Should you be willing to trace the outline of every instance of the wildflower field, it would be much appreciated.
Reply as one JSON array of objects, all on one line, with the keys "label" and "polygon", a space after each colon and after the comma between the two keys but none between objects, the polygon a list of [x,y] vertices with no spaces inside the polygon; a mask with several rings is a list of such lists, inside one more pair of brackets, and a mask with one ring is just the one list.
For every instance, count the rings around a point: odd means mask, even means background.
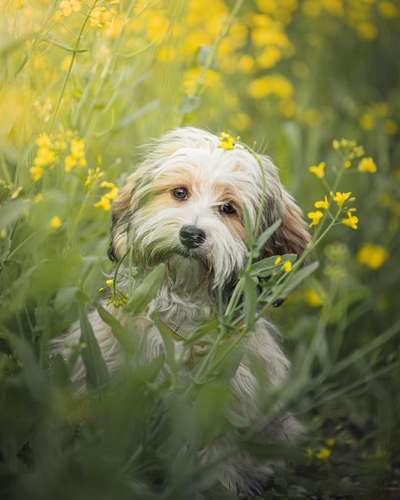
[{"label": "wildflower field", "polygon": [[[236,499],[216,482],[219,466],[228,456],[216,456],[214,463],[203,463],[200,451],[228,433],[237,436],[231,455],[247,451],[276,465],[261,498],[330,498],[400,499],[400,318],[398,313],[400,192],[400,2],[390,0],[0,0],[0,499],[75,500]],[[216,319],[193,333],[189,347],[206,333],[216,338],[203,362],[190,368],[177,362],[164,324],[159,326],[166,344],[166,355],[139,369],[126,362],[115,374],[109,374],[86,320],[90,310],[110,301],[139,314],[132,297],[147,305],[159,287],[159,275],[143,276],[128,295],[118,291],[118,267],[107,258],[112,203],[140,156],[139,146],[173,128],[188,125],[207,129],[221,136],[221,147],[228,149],[237,141],[256,154],[268,154],[279,168],[281,180],[303,209],[312,238],[305,266],[292,255],[273,257],[261,264],[256,262],[258,241],[248,233],[250,261],[226,309],[221,306]],[[264,424],[285,409],[296,415],[306,428],[304,440],[294,447],[264,444],[230,414],[229,379],[244,335],[249,335],[259,313],[269,318],[280,329],[282,345],[293,363],[287,385],[272,391],[254,359],[254,373],[259,382]],[[84,327],[82,340],[69,360],[50,355],[49,343],[79,319]],[[78,356],[83,358],[87,374],[87,390],[77,394],[69,376]],[[113,317],[104,316],[126,351],[130,352],[129,335]],[[260,294],[255,279],[264,268],[273,277]]]}]

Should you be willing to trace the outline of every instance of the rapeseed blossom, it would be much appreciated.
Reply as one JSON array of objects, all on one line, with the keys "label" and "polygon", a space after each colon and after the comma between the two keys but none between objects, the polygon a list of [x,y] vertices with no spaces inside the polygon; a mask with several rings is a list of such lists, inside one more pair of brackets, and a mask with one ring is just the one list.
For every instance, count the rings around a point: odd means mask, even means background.
[{"label": "rapeseed blossom", "polygon": [[230,150],[234,148],[235,144],[235,140],[232,136],[225,132],[221,132],[219,139],[219,144],[218,146],[222,149],[226,150]]},{"label": "rapeseed blossom", "polygon": [[342,224],[354,230],[356,230],[358,229],[358,225],[359,219],[358,217],[352,214],[352,212],[356,210],[354,208],[347,211],[347,217],[343,219],[342,220]]},{"label": "rapeseed blossom", "polygon": [[327,209],[329,206],[329,202],[326,195],[325,195],[323,200],[319,200],[314,203],[314,207],[320,209]]},{"label": "rapeseed blossom", "polygon": [[324,215],[322,211],[316,210],[318,211],[309,212],[307,215],[308,218],[311,219],[311,223],[309,225],[310,227],[317,226],[320,222]]},{"label": "rapeseed blossom", "polygon": [[314,174],[314,175],[320,179],[324,178],[325,174],[325,170],[326,166],[325,162],[322,162],[317,165],[310,166],[308,170],[309,170],[309,172]]},{"label": "rapeseed blossom", "polygon": [[57,214],[50,219],[49,226],[52,229],[57,229],[62,226],[62,221],[60,217]]},{"label": "rapeseed blossom", "polygon": [[352,194],[351,192],[337,192],[333,195],[333,199],[338,206],[338,207],[342,207],[350,198]]},{"label": "rapeseed blossom", "polygon": [[377,171],[377,167],[374,161],[371,157],[367,157],[361,159],[358,165],[358,170],[361,172],[376,173]]}]

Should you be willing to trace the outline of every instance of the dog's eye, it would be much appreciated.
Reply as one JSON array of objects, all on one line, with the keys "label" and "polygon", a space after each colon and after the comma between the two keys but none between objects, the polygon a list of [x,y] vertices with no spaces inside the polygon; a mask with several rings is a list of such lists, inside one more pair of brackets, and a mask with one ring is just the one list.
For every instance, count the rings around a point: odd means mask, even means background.
[{"label": "dog's eye", "polygon": [[183,187],[177,187],[171,191],[172,195],[175,199],[182,200],[186,200],[188,197],[188,192],[187,188]]},{"label": "dog's eye", "polygon": [[230,202],[226,202],[219,206],[219,210],[222,214],[231,215],[236,213],[237,212],[235,206]]}]

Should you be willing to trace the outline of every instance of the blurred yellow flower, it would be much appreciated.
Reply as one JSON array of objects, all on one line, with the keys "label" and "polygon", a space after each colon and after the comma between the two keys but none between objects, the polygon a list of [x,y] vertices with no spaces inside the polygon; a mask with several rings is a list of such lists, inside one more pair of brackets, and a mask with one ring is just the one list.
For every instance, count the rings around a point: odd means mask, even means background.
[{"label": "blurred yellow flower", "polygon": [[373,115],[369,112],[367,112],[362,115],[360,119],[360,124],[363,129],[368,130],[369,130],[373,129],[375,121],[375,119]]},{"label": "blurred yellow flower", "polygon": [[266,69],[274,66],[281,58],[281,52],[278,48],[269,46],[264,48],[262,52],[258,55],[256,59],[258,67]]},{"label": "blurred yellow flower", "polygon": [[274,75],[269,75],[258,78],[251,81],[248,86],[247,90],[250,96],[257,99],[260,99],[269,95],[274,95],[280,98],[284,99],[290,98],[293,94],[293,87],[290,81],[285,77],[281,75],[276,74]]},{"label": "blurred yellow flower", "polygon": [[255,64],[252,56],[245,54],[240,57],[237,64],[239,70],[243,72],[244,73],[250,73],[253,69]]},{"label": "blurred yellow flower", "polygon": [[61,218],[58,216],[54,216],[50,219],[49,226],[52,229],[58,229],[62,224]]},{"label": "blurred yellow flower", "polygon": [[43,168],[39,166],[34,166],[30,168],[31,176],[34,182],[37,182],[42,178],[43,174]]},{"label": "blurred yellow flower", "polygon": [[323,300],[322,297],[315,289],[311,288],[307,288],[304,293],[304,296],[306,303],[312,307],[319,307],[323,304]]},{"label": "blurred yellow flower", "polygon": [[318,210],[317,211],[309,212],[307,215],[310,220],[311,218],[311,222],[309,225],[310,227],[318,225],[323,217],[324,213]]},{"label": "blurred yellow flower", "polygon": [[371,23],[366,21],[365,22],[361,22],[356,25],[356,28],[358,33],[361,38],[368,40],[372,40],[376,38],[377,36],[377,30],[375,26]]},{"label": "blurred yellow flower", "polygon": [[230,150],[234,148],[235,144],[235,140],[232,136],[225,132],[220,133],[219,142],[218,148],[219,147],[225,150]]},{"label": "blurred yellow flower", "polygon": [[394,2],[390,1],[380,1],[378,5],[378,11],[382,17],[391,18],[396,17],[398,14],[398,9]]},{"label": "blurred yellow flower", "polygon": [[325,195],[323,200],[316,201],[314,204],[315,208],[319,208],[326,209],[329,207],[329,202],[326,195]]},{"label": "blurred yellow flower", "polygon": [[357,259],[359,263],[372,269],[377,269],[382,266],[389,256],[387,250],[382,245],[378,245],[369,243],[364,243],[360,248],[357,253]]},{"label": "blurred yellow flower", "polygon": [[113,279],[107,279],[105,282],[106,286],[109,288],[111,288],[113,285]]},{"label": "blurred yellow flower", "polygon": [[331,451],[329,448],[323,447],[325,448],[321,448],[316,455],[317,458],[322,461],[327,462],[329,459],[331,455]]},{"label": "blurred yellow flower", "polygon": [[325,174],[325,170],[326,166],[325,162],[322,162],[317,165],[310,166],[308,170],[319,178],[321,179],[324,178]]},{"label": "blurred yellow flower", "polygon": [[349,200],[351,196],[352,193],[350,192],[336,192],[334,196],[333,194],[333,199],[338,206],[341,207],[345,204],[345,202]]},{"label": "blurred yellow flower", "polygon": [[354,230],[356,230],[358,229],[358,225],[359,219],[357,216],[353,215],[352,214],[353,211],[355,211],[355,209],[351,209],[347,211],[347,218],[343,219],[342,220],[342,224]]},{"label": "blurred yellow flower", "polygon": [[292,262],[290,260],[286,260],[283,265],[282,267],[283,271],[287,273],[291,271],[292,269]]},{"label": "blurred yellow flower", "polygon": [[361,172],[376,173],[377,169],[377,167],[374,161],[371,157],[368,157],[361,159],[358,165],[358,170]]},{"label": "blurred yellow flower", "polygon": [[64,168],[67,173],[71,172],[71,171],[75,166],[86,167],[87,163],[85,156],[85,144],[83,139],[77,138],[73,138],[70,143],[70,154],[65,157],[64,162]]},{"label": "blurred yellow flower", "polygon": [[274,266],[275,264],[276,266],[280,264],[282,261],[282,260],[281,256],[277,256],[274,262]]},{"label": "blurred yellow flower", "polygon": [[333,438],[327,438],[325,442],[328,447],[331,448],[336,444],[336,440]]}]

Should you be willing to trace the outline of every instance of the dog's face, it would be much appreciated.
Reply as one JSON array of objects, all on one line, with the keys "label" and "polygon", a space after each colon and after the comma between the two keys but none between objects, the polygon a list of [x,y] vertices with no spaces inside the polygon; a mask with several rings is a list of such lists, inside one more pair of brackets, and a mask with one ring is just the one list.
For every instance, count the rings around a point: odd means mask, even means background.
[{"label": "dog's face", "polygon": [[179,266],[180,259],[193,259],[203,265],[210,278],[212,288],[223,286],[244,266],[247,254],[242,212],[247,211],[251,225],[255,228],[258,210],[263,207],[261,231],[277,219],[282,218],[281,226],[265,250],[265,254],[301,253],[308,239],[300,211],[281,185],[273,164],[264,156],[262,169],[255,157],[239,144],[230,150],[220,149],[218,137],[203,130],[188,127],[172,131],[150,146],[143,162],[130,177],[113,207],[113,223],[110,255],[118,260],[131,248],[137,261],[144,266],[151,266],[161,261],[172,261]]}]

